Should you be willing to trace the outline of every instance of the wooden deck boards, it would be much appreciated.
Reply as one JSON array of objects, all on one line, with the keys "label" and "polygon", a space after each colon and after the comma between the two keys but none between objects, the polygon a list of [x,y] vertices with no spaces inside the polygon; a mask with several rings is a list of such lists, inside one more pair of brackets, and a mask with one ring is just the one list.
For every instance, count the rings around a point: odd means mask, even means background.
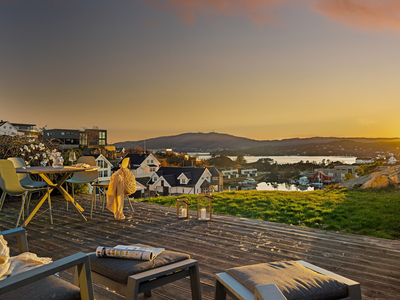
[{"label": "wooden deck boards", "polygon": [[[73,210],[66,211],[66,202],[59,197],[52,197],[54,226],[50,224],[47,204],[44,204],[38,215],[28,224],[27,228],[30,251],[42,256],[51,256],[54,260],[78,252],[93,252],[97,246],[113,246],[119,244],[142,243],[188,253],[199,262],[201,285],[203,299],[214,299],[214,275],[228,268],[250,264],[283,260],[293,260],[302,259],[357,281],[361,283],[363,299],[400,299],[400,241],[395,241],[303,228],[296,226],[217,215],[213,216],[213,222],[199,222],[195,220],[195,211],[189,211],[190,218],[186,220],[177,220],[175,216],[177,209],[144,203],[134,203],[134,213],[130,211],[128,204],[125,205],[126,220],[116,222],[109,211],[95,210],[93,218],[83,223]],[[184,279],[155,290],[151,299],[176,299],[183,300],[190,299],[190,288],[188,279]],[[7,201],[0,213],[0,230],[14,228],[21,202]],[[95,285],[96,299],[122,299],[122,298]],[[84,214],[88,217],[90,213],[90,195],[81,195],[76,198],[85,210]],[[62,276],[70,279],[71,275],[67,273]]]}]

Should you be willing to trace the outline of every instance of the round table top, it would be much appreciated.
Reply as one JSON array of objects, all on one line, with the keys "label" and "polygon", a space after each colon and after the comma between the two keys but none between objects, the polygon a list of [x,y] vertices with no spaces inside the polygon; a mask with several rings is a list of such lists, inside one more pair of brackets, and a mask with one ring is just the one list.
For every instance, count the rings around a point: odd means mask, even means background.
[{"label": "round table top", "polygon": [[87,168],[79,168],[72,166],[64,166],[58,167],[48,166],[42,167],[44,166],[36,166],[34,167],[16,168],[16,172],[19,173],[28,173],[32,174],[49,173],[70,173],[84,171],[93,171],[98,169],[101,167],[95,166],[91,166]]}]

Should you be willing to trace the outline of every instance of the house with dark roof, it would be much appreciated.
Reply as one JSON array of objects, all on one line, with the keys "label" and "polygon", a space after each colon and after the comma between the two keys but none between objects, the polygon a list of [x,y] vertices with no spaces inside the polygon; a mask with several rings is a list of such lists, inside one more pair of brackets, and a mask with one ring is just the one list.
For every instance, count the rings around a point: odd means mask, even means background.
[{"label": "house with dark roof", "polygon": [[212,183],[212,173],[206,168],[184,167],[160,167],[152,176],[148,184],[150,192],[151,190],[163,195],[180,194],[192,194],[212,192],[214,191]]},{"label": "house with dark roof", "polygon": [[223,191],[223,174],[218,169],[213,166],[214,167],[209,168],[209,170],[212,175],[211,183],[214,191],[221,192]]},{"label": "house with dark roof", "polygon": [[127,153],[121,160],[118,165],[120,165],[123,159],[129,157],[129,163],[128,167],[136,177],[151,177],[159,168],[161,164],[157,159],[152,153]]}]

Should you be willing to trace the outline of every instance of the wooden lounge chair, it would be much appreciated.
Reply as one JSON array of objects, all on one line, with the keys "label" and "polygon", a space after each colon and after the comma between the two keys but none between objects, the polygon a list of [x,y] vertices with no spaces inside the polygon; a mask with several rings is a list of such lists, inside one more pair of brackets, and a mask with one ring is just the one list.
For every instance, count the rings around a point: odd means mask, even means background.
[{"label": "wooden lounge chair", "polygon": [[200,282],[199,277],[198,262],[186,254],[172,251],[165,250],[152,261],[143,261],[131,259],[113,258],[98,258],[95,253],[89,254],[91,262],[91,267],[93,282],[100,284],[124,296],[128,300],[137,300],[140,293],[144,293],[146,297],[151,297],[151,290],[158,287],[189,276],[192,296],[191,300],[201,300]]},{"label": "wooden lounge chair", "polygon": [[234,299],[243,300],[265,300],[310,299],[336,299],[361,300],[361,291],[359,283],[301,260],[296,261],[280,262],[247,266],[227,270],[227,272],[216,274],[216,281],[215,300],[225,300],[227,294]]},{"label": "wooden lounge chair", "polygon": [[[73,299],[94,300],[90,269],[89,258],[85,253],[76,253],[76,254],[63,258],[49,264],[43,265],[22,273],[12,276],[0,281],[0,299],[4,300],[27,299],[43,300],[52,299]],[[28,246],[25,229],[23,228],[16,228],[14,229],[0,232],[6,240],[11,241],[12,238],[17,238],[18,244],[18,249],[20,253],[28,251]],[[53,274],[73,267],[76,267],[75,278],[75,285],[61,279]]]}]

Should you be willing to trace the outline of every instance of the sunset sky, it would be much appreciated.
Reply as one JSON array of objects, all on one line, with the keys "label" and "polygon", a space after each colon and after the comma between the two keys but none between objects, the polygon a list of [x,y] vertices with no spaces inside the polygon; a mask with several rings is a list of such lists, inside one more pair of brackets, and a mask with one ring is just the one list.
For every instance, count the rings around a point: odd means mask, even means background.
[{"label": "sunset sky", "polygon": [[108,142],[133,141],[188,132],[219,132],[261,140],[319,136],[360,137],[400,137],[400,0],[0,0],[0,119],[16,123],[37,123],[37,127],[78,129],[97,127],[108,130]]}]

